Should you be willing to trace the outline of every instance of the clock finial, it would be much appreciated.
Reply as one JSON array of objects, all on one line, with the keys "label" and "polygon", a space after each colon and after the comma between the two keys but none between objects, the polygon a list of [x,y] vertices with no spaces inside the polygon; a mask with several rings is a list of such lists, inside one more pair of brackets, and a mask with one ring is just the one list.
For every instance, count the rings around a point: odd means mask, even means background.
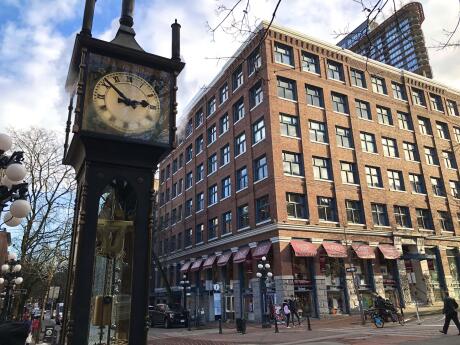
[{"label": "clock finial", "polygon": [[134,29],[132,28],[133,24],[134,0],[122,0],[122,10],[120,20],[120,28],[119,28],[115,38],[112,41],[112,43],[138,50],[144,51],[136,41],[134,37],[135,33]]},{"label": "clock finial", "polygon": [[119,21],[121,25],[126,25],[124,26],[132,27],[134,22],[133,20],[134,4],[135,0],[123,0],[122,3],[122,9],[121,16]]},{"label": "clock finial", "polygon": [[95,7],[96,0],[86,0],[85,4],[83,21],[81,33],[82,35],[91,36],[91,34],[93,22]]}]

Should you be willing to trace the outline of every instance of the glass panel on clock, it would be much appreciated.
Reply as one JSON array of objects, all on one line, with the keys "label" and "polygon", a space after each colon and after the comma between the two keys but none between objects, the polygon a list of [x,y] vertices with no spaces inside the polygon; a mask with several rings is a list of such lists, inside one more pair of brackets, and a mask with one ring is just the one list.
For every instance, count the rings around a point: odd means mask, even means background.
[{"label": "glass panel on clock", "polygon": [[115,179],[104,190],[99,200],[99,205],[93,279],[88,344],[128,344],[131,307],[133,264],[134,234],[134,221],[137,202],[135,192],[125,180]]}]

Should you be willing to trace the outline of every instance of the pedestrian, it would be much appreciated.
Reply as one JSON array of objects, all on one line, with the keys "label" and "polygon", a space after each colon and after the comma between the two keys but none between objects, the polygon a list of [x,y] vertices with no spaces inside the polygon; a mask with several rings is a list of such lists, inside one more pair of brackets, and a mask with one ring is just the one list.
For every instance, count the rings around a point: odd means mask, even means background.
[{"label": "pedestrian", "polygon": [[287,328],[290,328],[289,324],[290,320],[290,311],[289,306],[287,300],[285,300],[283,304],[283,311],[285,315],[286,319],[286,324]]},{"label": "pedestrian", "polygon": [[444,305],[443,309],[443,313],[445,316],[445,321],[444,326],[442,330],[439,331],[442,333],[447,334],[448,329],[450,324],[450,321],[453,320],[459,332],[458,335],[460,335],[460,323],[458,317],[457,308],[458,310],[458,305],[454,298],[450,297],[448,291],[445,291]]},{"label": "pedestrian", "polygon": [[39,342],[40,330],[40,316],[35,316],[32,322],[32,334],[34,342],[37,343]]},{"label": "pedestrian", "polygon": [[292,317],[292,323],[294,327],[294,316],[296,316],[298,323],[299,326],[301,324],[300,319],[298,312],[298,307],[297,302],[295,298],[294,299],[290,298],[288,304],[289,302],[289,307]]}]

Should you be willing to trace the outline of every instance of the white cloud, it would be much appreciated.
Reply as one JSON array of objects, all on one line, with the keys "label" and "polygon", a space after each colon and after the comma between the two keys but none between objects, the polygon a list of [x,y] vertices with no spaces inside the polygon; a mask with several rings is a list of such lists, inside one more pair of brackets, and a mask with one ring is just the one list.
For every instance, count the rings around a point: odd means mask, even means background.
[{"label": "white cloud", "polygon": [[[0,24],[0,129],[10,126],[25,127],[32,125],[40,125],[64,131],[66,117],[67,97],[64,91],[64,84],[75,34],[67,35],[70,31],[79,32],[84,0],[8,0],[8,3],[18,7],[20,15],[18,19]],[[179,110],[183,109],[192,97],[219,72],[225,62],[206,58],[231,56],[240,43],[230,36],[218,31],[215,42],[206,28],[206,22],[217,23],[215,10],[218,2],[214,0],[188,1],[143,0],[136,3],[135,26],[138,41],[145,50],[160,55],[170,57],[171,33],[170,25],[176,17],[182,26],[181,36],[182,42],[181,53],[187,66],[179,77]],[[365,19],[365,15],[355,2],[339,0],[282,0],[275,23],[333,43],[339,41],[333,37],[334,30],[341,30],[348,25],[352,29]],[[442,28],[453,27],[458,11],[458,0],[423,0],[426,20],[423,27],[428,45],[433,44],[435,39],[442,36]],[[458,55],[457,50],[445,50],[441,52],[430,50],[430,57],[436,79],[459,89],[460,67],[455,60]],[[276,0],[252,0],[250,20],[270,19]],[[113,38],[118,26],[118,12],[107,26],[95,31],[96,36],[109,41]],[[119,8],[121,1],[97,2],[96,24],[107,9]],[[62,26],[71,23],[75,26],[63,33]],[[235,0],[225,0],[228,5]]]}]

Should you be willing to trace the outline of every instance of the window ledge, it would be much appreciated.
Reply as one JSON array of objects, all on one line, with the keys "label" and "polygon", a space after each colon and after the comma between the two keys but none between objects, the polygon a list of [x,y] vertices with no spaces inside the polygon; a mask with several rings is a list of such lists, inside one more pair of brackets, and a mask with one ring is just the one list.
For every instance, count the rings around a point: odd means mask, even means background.
[{"label": "window ledge", "polygon": [[268,179],[268,176],[265,177],[260,179],[254,182],[253,185],[254,185],[267,179]]},{"label": "window ledge", "polygon": [[202,149],[199,153],[195,154],[195,158],[199,156],[203,151]]},{"label": "window ledge", "polygon": [[361,120],[371,122],[375,122],[371,119],[369,119],[358,116],[358,119]]},{"label": "window ledge", "polygon": [[216,236],[212,238],[210,238],[208,239],[208,243],[214,241],[218,239],[218,237]]},{"label": "window ledge", "polygon": [[347,225],[350,226],[354,226],[362,228],[365,228],[366,224],[358,223],[352,223],[348,222]]},{"label": "window ledge", "polygon": [[374,224],[374,227],[386,229],[391,229],[391,226],[386,225],[382,225]]},{"label": "window ledge", "polygon": [[244,114],[242,117],[235,122],[234,122],[233,126],[234,126],[238,123],[244,119]]},{"label": "window ledge", "polygon": [[217,171],[217,169],[211,172],[211,173],[206,176],[209,177],[216,173]]},{"label": "window ledge", "polygon": [[299,137],[297,137],[285,135],[279,135],[282,137],[294,139],[299,140],[303,140]]},{"label": "window ledge", "polygon": [[220,138],[221,137],[229,131],[228,128],[227,130],[221,133],[220,133],[218,137]]},{"label": "window ledge", "polygon": [[337,221],[331,221],[323,220],[319,219],[319,223],[328,224],[333,224],[337,225],[340,223]]},{"label": "window ledge", "polygon": [[278,96],[279,99],[287,101],[294,103],[298,103],[298,101],[296,100],[294,100]]},{"label": "window ledge", "polygon": [[226,237],[232,234],[232,232],[228,232],[223,234],[222,233],[221,238]]},{"label": "window ledge", "polygon": [[210,208],[218,204],[219,202],[218,201],[214,203],[207,206],[207,208]]},{"label": "window ledge", "polygon": [[256,226],[263,225],[271,222],[271,219],[267,219],[256,223]]},{"label": "window ledge", "polygon": [[185,249],[191,249],[192,247],[192,245],[187,246],[183,248]]},{"label": "window ledge", "polygon": [[263,100],[260,101],[260,102],[255,105],[251,108],[250,107],[249,111],[252,111],[256,108],[261,104],[263,103]]},{"label": "window ledge", "polygon": [[329,143],[325,142],[315,141],[311,141],[311,143],[319,144],[329,146]]},{"label": "window ledge", "polygon": [[246,187],[245,187],[241,189],[236,191],[236,194],[238,194],[238,193],[243,191],[249,188],[248,187],[247,185]]},{"label": "window ledge", "polygon": [[339,112],[337,111],[333,111],[333,113],[339,114],[337,115],[348,116],[346,117],[351,116],[347,113]]},{"label": "window ledge", "polygon": [[197,185],[205,180],[203,178],[201,179],[194,184]]},{"label": "window ledge", "polygon": [[228,165],[229,165],[230,161],[228,162],[227,162],[224,164],[219,167],[222,168]]},{"label": "window ledge", "polygon": [[290,220],[299,221],[303,221],[308,222],[309,220],[309,218],[300,218],[292,217],[288,216],[287,219]]},{"label": "window ledge", "polygon": [[428,166],[437,167],[439,168],[441,166],[438,164],[433,164],[427,163]]},{"label": "window ledge", "polygon": [[320,179],[316,179],[316,178],[313,180],[321,182],[333,183],[333,180]]},{"label": "window ledge", "polygon": [[343,185],[352,186],[356,187],[360,187],[360,185],[355,183],[350,183],[342,182]]},{"label": "window ledge", "polygon": [[275,60],[275,63],[279,65],[290,67],[293,69],[295,69],[295,66],[293,65],[281,62]]},{"label": "window ledge", "polygon": [[195,214],[198,214],[204,211],[204,207],[203,209],[196,211]]},{"label": "window ledge", "polygon": [[340,79],[331,78],[330,79],[328,75],[327,80],[333,81],[338,83],[343,84],[345,85],[345,81]]},{"label": "window ledge", "polygon": [[197,127],[196,125],[195,130],[199,128],[203,125],[204,122],[201,122]]},{"label": "window ledge", "polygon": [[208,148],[216,142],[216,140],[213,141],[207,145],[207,149]]},{"label": "window ledge", "polygon": [[315,75],[321,77],[321,74],[317,72],[313,72],[306,69],[302,68],[302,72],[311,73],[309,74]]},{"label": "window ledge", "polygon": [[323,106],[318,106],[310,104],[307,104],[308,107],[314,108],[318,109],[325,110],[325,107]]},{"label": "window ledge", "polygon": [[408,191],[404,190],[398,190],[389,188],[389,191],[394,192],[402,193],[406,193]]},{"label": "window ledge", "polygon": [[369,186],[367,187],[371,189],[384,190],[384,188],[382,187],[373,186]]},{"label": "window ledge", "polygon": [[244,79],[243,82],[234,89],[233,88],[232,93],[234,93],[239,90],[244,83]]},{"label": "window ledge", "polygon": [[214,110],[214,111],[206,116],[206,120],[207,119],[213,116],[216,112],[216,110]]},{"label": "window ledge", "polygon": [[296,178],[305,179],[305,176],[300,175],[296,175],[284,173],[284,176]]},{"label": "window ledge", "polygon": [[239,229],[237,229],[237,232],[240,232],[245,231],[251,229],[250,226],[247,226]]},{"label": "window ledge", "polygon": [[197,243],[195,243],[195,246],[205,244],[203,243],[205,242],[201,241]]},{"label": "window ledge", "polygon": [[[192,215],[189,215],[185,217],[184,220],[185,220],[192,217]],[[193,212],[193,211],[192,210],[192,212]]]},{"label": "window ledge", "polygon": [[412,192],[411,193],[411,194],[416,195],[428,196],[427,195],[426,193]]},{"label": "window ledge", "polygon": [[232,196],[230,195],[228,196],[227,196],[223,198],[220,199],[220,203],[221,202],[225,200],[230,198]]},{"label": "window ledge", "polygon": [[380,125],[385,126],[392,128],[395,128],[395,125],[393,124],[385,124],[387,123],[378,122]]},{"label": "window ledge", "polygon": [[234,159],[236,159],[244,154],[246,151],[243,152],[234,157]]},{"label": "window ledge", "polygon": [[419,104],[415,103],[413,105],[417,107],[423,108],[426,109],[428,108],[424,105]]},{"label": "window ledge", "polygon": [[254,147],[258,144],[265,141],[265,136],[264,138],[253,144],[252,145],[251,147]]},{"label": "window ledge", "polygon": [[414,130],[408,129],[406,129],[399,127],[400,130],[412,133],[414,133]]},{"label": "window ledge", "polygon": [[337,145],[339,146],[336,147],[343,149],[350,150],[354,151],[355,149],[356,148],[350,147],[346,147]]},{"label": "window ledge", "polygon": [[400,160],[402,158],[395,156],[388,156],[384,155],[384,157],[397,160]]},{"label": "window ledge", "polygon": [[407,227],[397,226],[396,229],[399,230],[408,231],[412,231],[415,229],[411,227]]},{"label": "window ledge", "polygon": [[382,96],[389,97],[389,95],[387,94],[372,90],[373,92],[374,93]]},{"label": "window ledge", "polygon": [[368,88],[366,87],[359,86],[357,85],[351,84],[351,86],[362,90],[366,90],[367,92]]},{"label": "window ledge", "polygon": [[433,194],[434,197],[442,199],[447,199],[447,196],[442,196]]},{"label": "window ledge", "polygon": [[405,103],[408,104],[409,103],[407,99],[397,98],[399,97],[393,97],[394,99]]},{"label": "window ledge", "polygon": [[366,151],[362,151],[362,152],[367,154],[380,156],[378,152],[372,152]]}]

